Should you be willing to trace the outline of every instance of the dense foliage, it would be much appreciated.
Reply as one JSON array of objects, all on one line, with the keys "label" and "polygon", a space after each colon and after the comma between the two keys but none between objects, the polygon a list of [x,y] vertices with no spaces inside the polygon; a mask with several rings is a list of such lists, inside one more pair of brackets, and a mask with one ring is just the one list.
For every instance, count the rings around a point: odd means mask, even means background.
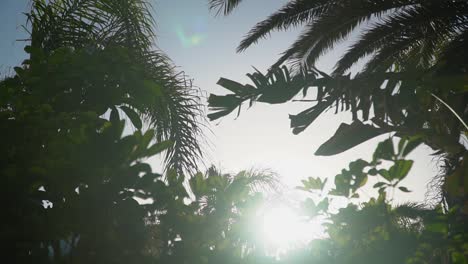
[{"label": "dense foliage", "polygon": [[[468,213],[466,148],[468,108],[466,35],[468,28],[468,6],[466,1],[329,1],[297,0],[291,1],[252,29],[241,43],[238,50],[242,51],[275,30],[283,30],[299,25],[307,26],[299,38],[265,74],[258,71],[247,75],[253,84],[243,84],[221,77],[218,84],[230,91],[227,95],[210,95],[209,104],[213,112],[207,116],[213,120],[227,115],[247,101],[251,107],[254,102],[276,104],[291,101],[302,92],[305,101],[313,102],[311,107],[289,118],[293,134],[301,133],[328,109],[351,112],[353,123],[342,123],[333,136],[316,150],[315,155],[335,155],[377,136],[392,132],[393,137],[401,139],[396,153],[391,139],[378,145],[372,162],[357,160],[335,177],[335,187],[328,196],[358,197],[357,190],[365,185],[369,176],[382,178],[374,187],[379,189],[380,197],[357,208],[352,205],[329,218],[333,221],[328,230],[332,244],[351,238],[335,252],[348,252],[344,259],[325,260],[347,263],[389,254],[389,262],[418,262],[467,263],[467,240],[464,222]],[[387,188],[394,189],[407,174],[413,162],[404,159],[406,153],[421,143],[427,143],[444,162],[436,188],[440,194],[436,206],[421,214],[413,213],[405,222],[398,221],[397,227],[408,237],[395,241],[385,228],[379,227],[380,238],[372,233],[372,225],[360,229],[360,223],[349,218],[358,217],[365,224],[370,212],[386,216],[375,223],[384,224],[391,220],[391,200],[386,199]],[[359,35],[338,61],[332,74],[328,74],[313,67],[318,58],[355,32]],[[226,15],[242,1],[210,1],[211,7],[224,8]],[[365,234],[363,241],[383,240],[385,246],[378,248],[379,241],[371,242],[376,248],[358,244],[353,238]],[[365,59],[365,66],[351,76],[349,69],[361,59]],[[380,160],[395,162],[389,169],[377,168]],[[309,179],[302,188],[321,183],[321,179]],[[379,212],[373,209],[377,204],[386,210]],[[392,252],[405,244],[404,252]],[[407,187],[399,186],[399,191],[408,192]],[[349,227],[349,231],[338,226],[342,224]],[[345,232],[355,232],[350,238]],[[315,95],[310,98],[311,89]]]},{"label": "dense foliage", "polygon": [[[3,186],[1,197],[3,204],[0,232],[2,252],[7,252],[13,263],[61,261],[76,263],[90,262],[125,263],[145,260],[142,249],[148,236],[149,227],[144,220],[152,212],[137,203],[134,197],[155,199],[165,185],[162,176],[154,172],[143,160],[166,150],[167,168],[180,174],[184,171],[194,171],[201,153],[198,145],[200,105],[189,83],[184,80],[184,76],[175,72],[169,60],[160,52],[152,49],[152,21],[146,1],[113,1],[99,0],[41,1],[32,1],[32,11],[27,14],[30,39],[25,49],[29,58],[20,66],[14,68],[14,75],[0,81],[0,126],[3,137],[1,144],[0,170]],[[149,129],[144,130],[143,121],[148,121]]]},{"label": "dense foliage", "polygon": [[[296,69],[273,67],[267,75],[257,72],[249,75],[255,85],[243,85],[222,77],[218,83],[233,93],[224,96],[210,95],[209,103],[214,111],[208,117],[213,120],[227,115],[246,101],[276,104],[289,101],[301,91],[305,97],[309,90],[315,89],[317,102],[305,111],[291,117],[292,132],[300,133],[328,108],[353,112],[353,123],[341,125],[337,132],[317,150],[316,155],[335,155],[380,134],[396,132],[378,145],[370,162],[358,158],[332,180],[308,177],[299,188],[309,196],[299,207],[306,221],[322,218],[327,228],[327,234],[299,248],[273,255],[257,237],[259,210],[268,199],[264,191],[276,192],[278,185],[276,175],[266,172],[244,171],[237,174],[225,174],[211,167],[204,173],[196,172],[201,152],[199,143],[201,113],[198,98],[184,76],[175,72],[169,59],[161,52],[152,48],[153,34],[151,13],[147,2],[140,0],[34,0],[28,15],[30,38],[25,50],[29,57],[11,75],[0,81],[0,129],[2,133],[0,164],[3,208],[0,223],[0,240],[3,260],[15,263],[369,263],[468,263],[467,202],[468,165],[466,148],[460,142],[466,134],[467,101],[466,62],[466,2],[459,1],[291,1],[278,13],[256,27],[253,31],[286,27],[311,20],[313,32],[328,32],[317,44],[314,34],[305,33],[302,37],[317,54],[329,49],[361,22],[382,16],[386,17],[363,35],[364,41],[370,33],[386,28],[385,34],[411,40],[416,44],[405,50],[390,42],[375,46],[377,54],[389,48],[396,52],[387,58],[388,67],[381,71],[367,69],[351,78],[338,71],[330,76],[308,64]],[[416,204],[395,204],[392,198],[402,192],[411,192],[403,184],[414,162],[406,156],[420,144],[427,144],[445,159],[446,164],[442,176],[440,201],[433,207]],[[155,173],[145,159],[166,152],[166,167],[163,174]],[[228,15],[241,1],[212,0],[210,6]],[[371,178],[377,195],[365,201],[359,196]],[[338,196],[351,202],[338,210],[329,206]],[[302,51],[296,48],[292,56],[297,58]],[[439,37],[430,33],[442,28]],[[329,43],[317,51],[322,40]],[[439,7],[441,16],[431,16]],[[342,19],[329,19],[339,13]],[[265,27],[274,22],[277,27]]]}]

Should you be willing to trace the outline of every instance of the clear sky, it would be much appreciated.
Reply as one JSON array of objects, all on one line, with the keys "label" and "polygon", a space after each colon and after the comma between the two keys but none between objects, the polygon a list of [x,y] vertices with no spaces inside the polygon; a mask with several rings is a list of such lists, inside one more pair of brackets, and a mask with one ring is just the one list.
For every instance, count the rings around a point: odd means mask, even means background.
[{"label": "clear sky", "polygon": [[[264,71],[278,56],[294,39],[300,32],[300,28],[292,31],[276,33],[243,53],[237,54],[235,49],[242,37],[254,24],[267,16],[287,1],[283,0],[245,0],[233,14],[227,17],[217,16],[209,12],[206,0],[160,0],[153,2],[157,24],[157,47],[166,52],[176,65],[193,79],[196,86],[200,88],[206,97],[210,93],[222,94],[226,92],[215,84],[221,76],[243,82],[249,81],[245,74],[252,71],[252,66]],[[230,173],[249,168],[270,169],[278,173],[286,185],[293,187],[300,184],[300,180],[312,176],[326,177],[336,175],[352,161],[359,158],[369,159],[376,145],[384,136],[358,146],[341,154],[330,157],[318,157],[313,155],[316,149],[333,134],[341,122],[350,122],[350,114],[335,115],[331,112],[323,115],[312,125],[299,135],[293,135],[289,128],[288,114],[294,114],[310,106],[306,103],[291,103],[282,105],[255,104],[250,110],[245,107],[238,118],[233,114],[209,125],[212,132],[207,132],[209,144],[205,163],[216,165]],[[25,34],[21,27],[25,22],[25,16],[20,13],[26,11],[28,0],[0,0],[0,72],[5,73],[9,68],[18,64],[24,59],[23,44],[14,40],[24,38]],[[427,147],[420,147],[409,156],[415,160],[415,165],[403,185],[414,191],[409,194],[398,194],[400,201],[410,200],[423,201],[427,183],[436,173],[436,164]],[[316,66],[327,72],[332,68],[334,61],[343,50],[343,46],[333,53],[322,58]],[[159,166],[155,161],[154,167],[157,171]]]}]

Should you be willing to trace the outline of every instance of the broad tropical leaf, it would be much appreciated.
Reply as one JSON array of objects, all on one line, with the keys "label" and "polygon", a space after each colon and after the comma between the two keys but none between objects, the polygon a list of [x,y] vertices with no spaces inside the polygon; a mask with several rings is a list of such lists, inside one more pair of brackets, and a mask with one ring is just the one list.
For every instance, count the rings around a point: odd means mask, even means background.
[{"label": "broad tropical leaf", "polygon": [[370,125],[366,125],[359,121],[356,121],[349,125],[344,123],[341,124],[333,136],[319,147],[315,153],[315,155],[319,155],[324,156],[334,155],[345,151],[366,141],[377,136],[390,131],[381,128],[377,128]]}]

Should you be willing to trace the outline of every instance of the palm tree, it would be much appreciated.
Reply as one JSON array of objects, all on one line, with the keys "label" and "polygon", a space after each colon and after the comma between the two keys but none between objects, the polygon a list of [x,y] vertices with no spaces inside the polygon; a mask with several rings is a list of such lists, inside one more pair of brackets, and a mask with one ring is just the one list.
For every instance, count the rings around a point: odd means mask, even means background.
[{"label": "palm tree", "polygon": [[[360,60],[371,55],[365,67],[365,71],[385,71],[395,63],[408,63],[420,67],[428,67],[435,63],[439,54],[447,50],[455,43],[461,45],[466,44],[468,31],[468,3],[464,1],[437,0],[433,1],[413,0],[361,0],[355,1],[331,0],[293,0],[261,22],[254,26],[241,42],[238,48],[239,52],[244,50],[276,30],[285,30],[301,25],[305,25],[305,29],[298,39],[285,51],[275,65],[279,65],[285,62],[290,62],[298,66],[313,66],[319,57],[336,47],[340,42],[350,39],[350,34],[356,30],[360,30],[359,36],[336,64],[334,74],[339,75],[344,73]],[[240,1],[210,1],[211,5],[217,7],[224,7],[225,13],[229,13]]]},{"label": "palm tree", "polygon": [[[304,24],[306,29],[265,75],[258,72],[250,76],[257,89],[248,85],[243,85],[221,78],[219,84],[235,93],[223,97],[212,95],[209,102],[213,110],[222,110],[209,115],[209,119],[216,119],[231,112],[245,100],[257,101],[270,96],[275,98],[263,102],[276,103],[290,100],[301,90],[306,94],[309,87],[317,87],[316,105],[296,115],[290,116],[294,134],[301,132],[329,107],[336,107],[336,112],[351,110],[354,120],[366,121],[370,119],[378,126],[388,131],[402,131],[407,134],[425,133],[429,127],[437,134],[448,139],[441,145],[437,139],[427,142],[436,149],[444,148],[459,151],[460,147],[455,147],[461,132],[465,129],[451,111],[466,118],[466,94],[462,95],[466,80],[468,54],[463,47],[468,46],[468,2],[441,0],[430,1],[416,0],[293,0],[252,28],[239,45],[238,51],[243,51],[276,30],[285,30]],[[350,39],[351,33],[356,31],[361,33],[336,63],[334,73],[329,75],[316,69],[314,65],[318,58],[335,47],[339,43]],[[363,59],[367,59],[364,68],[353,78],[346,74],[352,66]],[[214,6],[228,8],[239,1],[209,1]],[[286,68],[277,67],[286,62],[292,63],[294,70],[292,76]],[[446,104],[454,107],[448,111]],[[358,115],[358,111],[362,111],[362,119]]]},{"label": "palm tree", "polygon": [[[99,112],[104,112],[116,103],[132,121],[134,126],[139,130],[142,125],[137,116],[143,117],[151,127],[156,130],[155,137],[158,141],[169,140],[173,141],[173,147],[167,151],[165,160],[168,168],[175,168],[179,173],[195,170],[202,153],[199,143],[201,132],[202,110],[196,91],[183,73],[176,72],[171,62],[164,53],[154,48],[155,35],[153,30],[154,22],[151,12],[151,7],[146,0],[83,0],[45,1],[33,0],[32,11],[27,15],[31,25],[31,36],[29,50],[40,49],[46,57],[51,55],[64,48],[76,51],[83,51],[95,58],[101,58],[100,65],[94,65],[96,78],[87,80],[87,83],[102,85],[92,89],[101,89],[97,93],[106,98],[106,90],[112,85],[121,92],[120,98],[108,98],[108,104],[102,106]],[[24,67],[33,68],[36,59],[32,56]],[[117,65],[123,65],[129,68],[114,71]]]},{"label": "palm tree", "polygon": [[210,167],[204,174],[200,172],[192,176],[188,182],[190,186],[191,194],[190,203],[182,201],[189,198],[187,193],[175,195],[182,186],[182,182],[170,181],[162,192],[172,193],[169,197],[172,206],[167,206],[166,202],[159,199],[153,204],[159,209],[152,221],[151,227],[155,235],[150,240],[148,250],[157,257],[159,261],[171,263],[180,263],[202,258],[210,259],[209,263],[219,262],[219,257],[225,262],[229,260],[241,258],[237,253],[237,249],[241,248],[245,251],[254,248],[252,237],[252,219],[263,197],[260,191],[277,191],[279,186],[277,175],[267,171],[242,171],[236,174],[229,174],[223,173],[214,167]]},{"label": "palm tree", "polygon": [[[466,87],[467,83],[466,75],[468,58],[468,2],[461,0],[354,0],[291,0],[279,10],[253,27],[241,42],[237,51],[243,51],[276,30],[286,30],[304,24],[305,29],[295,42],[280,57],[266,75],[256,73],[250,76],[255,86],[244,85],[220,78],[219,84],[234,93],[223,96],[211,95],[209,102],[215,112],[209,115],[209,119],[216,119],[228,114],[247,100],[258,101],[270,94],[285,101],[292,100],[294,96],[302,90],[305,96],[310,87],[317,87],[317,96],[313,99],[314,105],[298,114],[290,116],[293,133],[300,133],[326,110],[333,107],[337,111],[352,111],[354,122],[350,125],[344,123],[326,144],[334,151],[318,151],[317,155],[333,155],[345,150],[343,143],[353,146],[377,135],[395,130],[397,135],[421,136],[426,144],[446,156],[450,169],[445,173],[444,196],[451,196],[461,183],[461,175],[465,175],[466,159],[466,148],[460,144],[461,135],[467,134],[464,122],[468,116]],[[314,64],[321,56],[335,48],[339,43],[352,40],[352,32],[358,32],[357,37],[336,63],[334,72],[330,75],[315,69]],[[357,62],[365,60],[364,68],[352,78],[348,73]],[[209,1],[216,6],[226,8],[239,1]],[[288,69],[277,67],[284,63],[291,63],[296,70],[291,76]],[[448,200],[464,201],[463,194],[458,194]],[[351,144],[350,134],[361,138]],[[370,121],[373,126],[363,125],[360,121]]]}]

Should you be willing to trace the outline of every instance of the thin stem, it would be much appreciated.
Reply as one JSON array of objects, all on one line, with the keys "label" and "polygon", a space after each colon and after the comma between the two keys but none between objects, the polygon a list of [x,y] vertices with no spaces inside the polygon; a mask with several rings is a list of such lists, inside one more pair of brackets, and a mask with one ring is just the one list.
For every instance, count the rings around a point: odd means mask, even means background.
[{"label": "thin stem", "polygon": [[308,100],[302,99],[304,100],[292,100],[292,102],[316,102],[320,100]]},{"label": "thin stem", "polygon": [[464,126],[467,131],[468,131],[468,126],[464,121],[456,112],[453,108],[452,108],[445,102],[440,98],[434,94],[432,92],[431,95],[437,99],[449,109],[458,119]]}]

